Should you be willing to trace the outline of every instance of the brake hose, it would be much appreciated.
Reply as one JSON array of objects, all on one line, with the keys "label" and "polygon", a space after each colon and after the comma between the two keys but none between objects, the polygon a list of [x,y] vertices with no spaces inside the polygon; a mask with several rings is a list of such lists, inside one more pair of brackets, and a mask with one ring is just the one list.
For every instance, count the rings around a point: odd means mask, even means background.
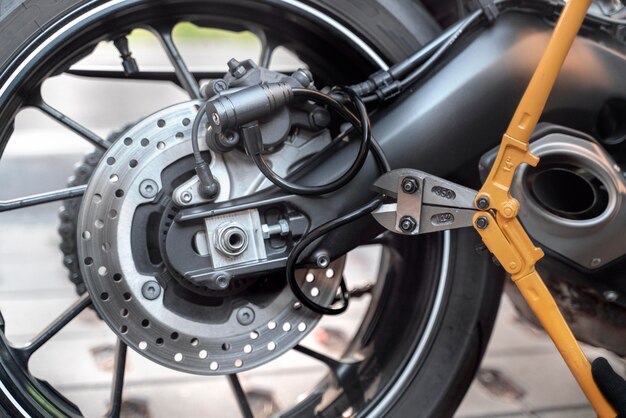
[{"label": "brake hose", "polygon": [[[301,239],[291,250],[287,260],[286,269],[286,279],[294,295],[302,304],[312,311],[324,315],[337,315],[347,311],[350,296],[343,275],[340,282],[340,298],[344,302],[338,307],[324,306],[313,301],[303,292],[298,283],[295,272],[297,261],[304,250],[317,239],[346,224],[356,220],[370,213],[382,204],[382,197],[377,197],[358,209],[326,223],[307,233]],[[351,115],[349,120],[357,132],[369,136],[368,144],[382,175],[392,169],[382,149],[378,143],[371,135],[371,128],[366,108],[358,97],[350,89],[344,89],[346,93],[355,105],[359,118],[354,117],[351,112],[344,108],[347,113]]]},{"label": "brake hose", "polygon": [[269,166],[262,157],[262,139],[258,125],[256,124],[242,128],[241,132],[246,150],[265,177],[278,187],[290,193],[298,195],[318,195],[327,194],[337,190],[344,186],[352,180],[364,165],[372,142],[371,131],[367,112],[365,106],[359,97],[349,89],[342,90],[350,99],[355,106],[358,114],[358,118],[336,99],[319,91],[301,88],[292,88],[294,98],[300,98],[326,105],[355,127],[361,136],[358,152],[354,161],[345,173],[335,180],[323,185],[312,186],[300,185],[289,181],[277,175]]}]

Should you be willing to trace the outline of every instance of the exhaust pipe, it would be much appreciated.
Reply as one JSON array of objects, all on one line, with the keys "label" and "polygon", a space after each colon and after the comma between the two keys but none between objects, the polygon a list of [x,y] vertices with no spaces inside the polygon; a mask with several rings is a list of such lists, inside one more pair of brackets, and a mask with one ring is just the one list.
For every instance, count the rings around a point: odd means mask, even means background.
[{"label": "exhaust pipe", "polygon": [[541,159],[537,168],[521,166],[511,187],[511,194],[520,200],[521,206],[519,217],[531,236],[547,248],[588,269],[598,269],[626,253],[626,242],[623,238],[623,232],[626,225],[626,184],[620,168],[603,148],[591,138],[581,133],[552,128],[530,144],[530,151]]},{"label": "exhaust pipe", "polygon": [[608,194],[606,186],[591,172],[581,164],[577,166],[556,160],[548,163],[544,162],[535,170],[531,170],[525,179],[524,186],[530,193],[535,202],[547,211],[560,218],[581,221],[593,219],[601,215],[608,208]]}]

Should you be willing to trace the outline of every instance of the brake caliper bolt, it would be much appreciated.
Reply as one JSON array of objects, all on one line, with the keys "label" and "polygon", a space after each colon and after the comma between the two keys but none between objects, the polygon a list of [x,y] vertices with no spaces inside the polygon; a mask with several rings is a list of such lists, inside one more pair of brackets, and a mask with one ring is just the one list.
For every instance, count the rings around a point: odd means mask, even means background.
[{"label": "brake caliper bolt", "polygon": [[486,196],[482,196],[478,198],[476,202],[476,205],[478,209],[485,210],[489,208],[490,203],[489,199]]},{"label": "brake caliper bolt", "polygon": [[417,224],[414,218],[410,216],[405,216],[403,217],[402,217],[399,224],[400,228],[403,232],[409,233],[414,231],[417,226]]},{"label": "brake caliper bolt", "polygon": [[477,218],[475,222],[476,227],[480,229],[485,229],[489,225],[489,221],[487,217],[483,216],[481,216]]},{"label": "brake caliper bolt", "polygon": [[181,195],[181,200],[185,203],[190,203],[193,197],[192,194],[188,191],[184,191]]},{"label": "brake caliper bolt", "polygon": [[141,182],[139,186],[139,190],[141,195],[145,198],[153,198],[158,192],[158,185],[154,180],[150,179],[146,179]]},{"label": "brake caliper bolt", "polygon": [[212,115],[212,120],[215,125],[220,125],[220,119],[219,115],[215,112],[213,112]]},{"label": "brake caliper bolt", "polygon": [[146,299],[151,300],[158,298],[161,292],[161,288],[158,282],[151,280],[152,281],[147,281],[142,287],[142,294]]},{"label": "brake caliper bolt", "polygon": [[610,290],[606,291],[603,294],[605,298],[608,302],[613,302],[617,300],[619,295],[618,294],[617,292]]},{"label": "brake caliper bolt", "polygon": [[242,325],[249,325],[253,322],[255,318],[255,314],[253,310],[249,307],[241,307],[243,308],[239,309],[236,315],[237,321]]},{"label": "brake caliper bolt", "polygon": [[602,259],[597,257],[596,257],[591,260],[591,267],[597,267],[602,263]]},{"label": "brake caliper bolt", "polygon": [[234,77],[238,79],[242,77],[246,74],[247,70],[246,69],[239,61],[234,58],[230,59],[227,64],[229,71]]},{"label": "brake caliper bolt", "polygon": [[405,177],[402,182],[402,189],[405,193],[409,194],[413,194],[417,192],[419,189],[419,185],[416,179],[412,177]]},{"label": "brake caliper bolt", "polygon": [[329,256],[326,252],[322,252],[316,256],[316,263],[317,267],[321,268],[325,268],[330,264],[330,260]]}]

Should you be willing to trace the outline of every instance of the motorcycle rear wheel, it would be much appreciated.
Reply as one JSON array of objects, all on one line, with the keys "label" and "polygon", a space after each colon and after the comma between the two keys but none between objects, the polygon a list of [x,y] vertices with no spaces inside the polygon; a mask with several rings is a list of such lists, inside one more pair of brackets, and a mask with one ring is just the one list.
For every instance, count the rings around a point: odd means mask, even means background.
[{"label": "motorcycle rear wheel", "polygon": [[[316,412],[321,416],[336,417],[348,411],[360,416],[410,416],[443,417],[452,415],[469,386],[487,345],[499,303],[502,285],[502,276],[483,250],[479,255],[480,240],[472,230],[433,234],[419,238],[389,237],[382,242],[384,249],[378,281],[368,312],[345,356],[368,352],[350,387],[343,387],[325,410]],[[276,22],[268,22],[280,27],[278,10],[304,26],[307,31],[318,32],[320,45],[303,48],[309,39],[294,40],[293,48],[322,81],[337,83],[358,81],[370,72],[407,56],[436,32],[436,24],[425,16],[424,11],[409,1],[397,2],[392,11],[374,0],[357,3],[319,0],[306,4],[290,0],[204,2],[250,19],[253,11],[262,14],[275,13]],[[118,23],[130,17],[129,8],[142,6],[143,1],[60,1],[35,0],[9,2],[0,12],[0,97],[0,153],[5,149],[14,116],[23,104],[24,90],[40,81],[53,69],[63,65],[62,47],[70,48],[81,32],[85,37],[90,19],[102,26],[114,16]],[[0,405],[9,416],[71,416],[81,414],[63,395],[30,374],[27,365],[1,333],[0,341]],[[373,381],[380,382],[376,390],[363,397],[362,405],[351,404],[354,388],[366,386]],[[284,416],[313,416],[310,397],[291,410],[283,412]],[[140,10],[156,14],[174,5],[179,8],[194,2],[162,1]],[[318,384],[321,393],[334,386],[331,378]],[[74,34],[62,29],[70,27]]]}]

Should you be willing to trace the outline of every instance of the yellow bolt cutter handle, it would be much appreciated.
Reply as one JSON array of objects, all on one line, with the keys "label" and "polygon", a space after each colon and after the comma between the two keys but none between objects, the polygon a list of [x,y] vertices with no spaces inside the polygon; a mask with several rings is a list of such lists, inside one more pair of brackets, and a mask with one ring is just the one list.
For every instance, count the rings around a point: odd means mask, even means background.
[{"label": "yellow bolt cutter handle", "polygon": [[597,414],[601,418],[613,418],[617,414],[604,397],[593,380],[590,365],[559,310],[553,298],[535,269],[535,263],[543,256],[543,252],[534,246],[517,218],[519,202],[510,195],[509,191],[516,168],[523,162],[534,166],[540,161],[528,151],[528,142],[540,116],[567,54],[586,15],[591,0],[569,0],[558,21],[552,36],[503,138],[496,161],[486,181],[477,195],[475,203],[481,210],[474,215],[474,224],[489,249],[511,276],[527,302],[554,343]]}]

